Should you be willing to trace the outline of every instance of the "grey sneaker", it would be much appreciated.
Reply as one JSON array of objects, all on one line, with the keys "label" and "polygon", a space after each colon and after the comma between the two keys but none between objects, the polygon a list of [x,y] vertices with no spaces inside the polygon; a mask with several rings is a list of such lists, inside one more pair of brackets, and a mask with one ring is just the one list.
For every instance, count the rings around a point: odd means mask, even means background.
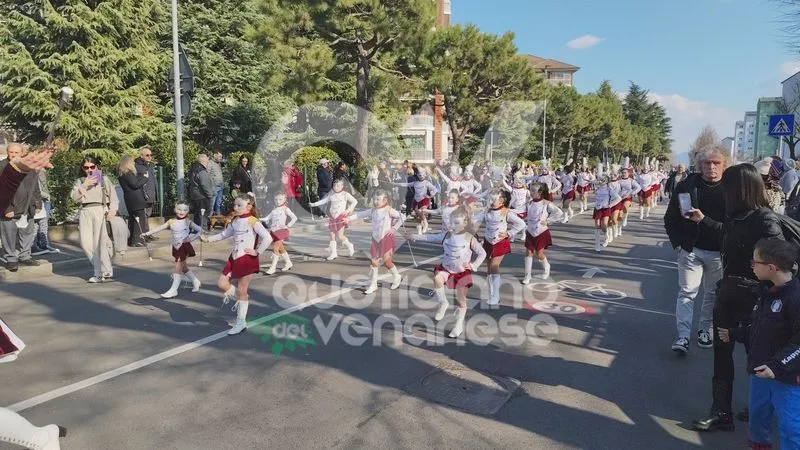
[{"label": "grey sneaker", "polygon": [[688,351],[689,343],[689,339],[685,338],[678,338],[671,347],[673,351],[682,355],[686,355]]},{"label": "grey sneaker", "polygon": [[699,330],[698,335],[697,343],[698,347],[705,349],[712,348],[713,346],[713,342],[710,333],[706,330]]}]

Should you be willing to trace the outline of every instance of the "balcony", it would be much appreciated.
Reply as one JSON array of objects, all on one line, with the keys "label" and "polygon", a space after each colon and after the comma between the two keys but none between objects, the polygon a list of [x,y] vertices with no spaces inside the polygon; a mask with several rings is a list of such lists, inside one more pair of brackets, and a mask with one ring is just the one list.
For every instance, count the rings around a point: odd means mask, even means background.
[{"label": "balcony", "polygon": [[427,115],[411,115],[406,121],[404,127],[406,130],[419,129],[433,129],[434,125],[434,117]]}]

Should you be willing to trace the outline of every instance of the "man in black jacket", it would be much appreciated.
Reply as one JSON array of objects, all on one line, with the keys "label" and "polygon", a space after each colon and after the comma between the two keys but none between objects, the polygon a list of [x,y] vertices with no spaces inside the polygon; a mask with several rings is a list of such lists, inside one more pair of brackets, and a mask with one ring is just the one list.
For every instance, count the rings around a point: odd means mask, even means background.
[{"label": "man in black jacket", "polygon": [[[143,187],[144,198],[147,205],[144,211],[147,217],[151,216],[154,203],[157,201],[156,180],[154,171],[151,165],[153,156],[152,151],[149,147],[143,147],[139,149],[139,157],[135,159],[134,163],[136,168],[137,176],[146,178],[146,182]],[[149,231],[149,225],[147,220],[141,221],[141,233],[145,233]],[[153,241],[158,238],[148,235],[144,239],[148,241]]]},{"label": "man in black jacket", "polygon": [[672,246],[678,253],[678,278],[679,290],[676,308],[677,330],[677,338],[672,346],[672,350],[682,355],[687,354],[692,328],[694,302],[702,282],[704,294],[697,338],[697,345],[702,348],[713,348],[712,321],[714,304],[716,299],[716,284],[722,278],[721,245],[718,233],[703,223],[697,224],[686,218],[681,210],[680,201],[681,194],[690,196],[692,208],[702,210],[705,215],[716,222],[724,221],[724,202],[722,194],[721,177],[728,164],[727,154],[720,148],[710,147],[700,151],[698,159],[702,174],[692,174],[683,181],[677,184],[664,217],[664,225]]},{"label": "man in black jacket", "polygon": [[[7,269],[12,272],[16,272],[19,266],[38,266],[39,262],[31,258],[31,250],[35,237],[34,218],[35,212],[43,207],[38,181],[38,173],[34,172],[26,175],[15,194],[12,201],[4,211],[0,221],[0,238],[2,242]],[[23,155],[26,150],[22,144],[12,143],[7,146],[8,158],[0,162],[0,173],[4,170],[8,162]]]},{"label": "man in black jacket", "polygon": [[200,154],[190,168],[188,179],[188,197],[191,211],[193,214],[193,221],[199,226],[204,227],[208,222],[211,213],[210,206],[210,200],[214,194],[214,189],[213,182],[207,169],[209,159],[207,155]]},{"label": "man in black jacket", "polygon": [[[329,167],[329,162],[327,159],[323,158],[317,168],[316,173],[318,185],[317,188],[318,199],[322,199],[324,197],[332,190],[333,180],[333,175]],[[325,216],[324,211],[320,209],[320,216]]]}]

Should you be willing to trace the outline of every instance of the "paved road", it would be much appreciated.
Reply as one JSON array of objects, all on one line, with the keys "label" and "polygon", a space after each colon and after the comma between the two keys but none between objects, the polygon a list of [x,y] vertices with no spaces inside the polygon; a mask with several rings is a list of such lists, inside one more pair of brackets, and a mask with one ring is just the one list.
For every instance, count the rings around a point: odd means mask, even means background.
[{"label": "paved road", "polygon": [[[582,215],[569,224],[553,226],[555,244],[548,253],[553,266],[551,280],[522,288],[522,244],[514,243],[514,254],[505,259],[501,306],[490,309],[483,301],[489,293],[481,276],[471,292],[472,318],[468,342],[443,338],[454,320],[450,315],[439,330],[423,319],[432,315],[436,304],[427,296],[432,266],[438,259],[437,246],[420,244],[402,246],[397,257],[407,282],[403,289],[366,298],[357,288],[367,278],[364,253],[330,262],[322,261],[325,237],[294,236],[293,248],[312,258],[295,257],[295,269],[288,275],[256,278],[251,294],[250,320],[262,324],[237,337],[224,336],[234,313],[222,309],[214,285],[225,254],[210,254],[205,268],[195,269],[204,284],[202,292],[164,301],[157,294],[168,287],[171,263],[165,259],[117,270],[118,282],[91,286],[72,275],[0,285],[0,310],[28,345],[17,362],[0,366],[4,387],[0,394],[0,405],[13,405],[36,424],[59,423],[71,429],[63,449],[224,448],[582,448],[717,449],[740,448],[747,442],[743,425],[736,432],[700,435],[688,429],[689,420],[708,411],[710,396],[711,351],[692,347],[687,358],[677,358],[669,349],[674,333],[675,263],[659,218],[632,220],[624,235],[601,254],[593,252],[589,215]],[[468,369],[521,382],[521,386],[495,414],[470,413],[429,399],[434,391],[452,385],[436,383],[438,373],[464,373]],[[312,345],[278,348],[298,341],[267,338],[265,325],[304,325]],[[358,248],[366,250],[368,228],[360,224],[351,233]],[[736,407],[745,406],[744,379],[739,379],[736,391]],[[491,325],[502,319],[521,327],[518,335],[506,325],[499,331]],[[460,383],[466,397],[478,390],[479,384]],[[537,314],[553,311],[557,330]],[[405,324],[398,328],[387,322],[389,313]]]}]

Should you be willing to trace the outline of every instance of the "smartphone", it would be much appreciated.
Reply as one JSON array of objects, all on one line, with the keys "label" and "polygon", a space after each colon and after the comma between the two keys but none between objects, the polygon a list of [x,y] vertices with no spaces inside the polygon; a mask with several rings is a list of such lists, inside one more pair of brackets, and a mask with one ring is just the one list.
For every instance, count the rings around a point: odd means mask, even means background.
[{"label": "smartphone", "polygon": [[688,215],[691,209],[692,209],[691,198],[689,193],[679,193],[679,203],[682,215]]}]

